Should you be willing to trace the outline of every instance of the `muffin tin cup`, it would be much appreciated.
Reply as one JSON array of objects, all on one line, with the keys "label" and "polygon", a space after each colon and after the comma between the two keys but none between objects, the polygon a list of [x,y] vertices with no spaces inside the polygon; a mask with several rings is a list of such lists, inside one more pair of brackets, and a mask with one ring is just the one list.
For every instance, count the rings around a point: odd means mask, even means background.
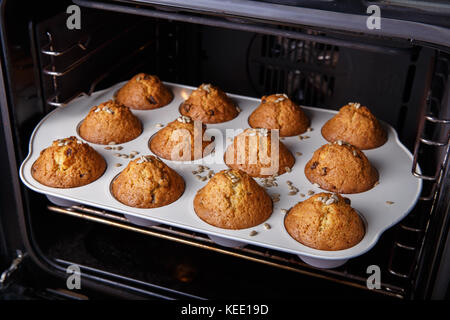
[{"label": "muffin tin cup", "polygon": [[232,240],[225,238],[212,235],[208,235],[208,236],[213,242],[217,244],[225,247],[236,248],[241,248],[246,246],[246,243],[239,241]]},{"label": "muffin tin cup", "polygon": [[[206,176],[209,169],[216,173],[227,168],[223,160],[224,153],[232,138],[248,127],[247,118],[260,103],[259,99],[229,94],[230,98],[237,104],[242,111],[235,119],[219,124],[207,124],[207,133],[215,137],[215,152],[198,160],[185,162],[162,160],[182,176],[186,184],[185,192],[178,200],[162,208],[143,209],[126,206],[115,199],[109,191],[110,184],[114,177],[124,169],[130,160],[114,156],[115,153],[129,154],[133,151],[139,151],[139,155],[153,155],[148,146],[148,141],[160,128],[157,123],[165,125],[180,116],[178,109],[181,102],[188,97],[194,88],[176,84],[166,83],[175,95],[172,102],[164,107],[152,110],[131,110],[143,124],[143,133],[134,140],[121,144],[122,150],[106,150],[104,145],[89,144],[104,157],[107,163],[107,169],[99,179],[82,187],[63,189],[47,187],[36,181],[31,174],[31,167],[41,151],[51,145],[53,140],[70,136],[75,136],[82,141],[77,132],[77,126],[88,113],[90,108],[112,98],[114,92],[125,83],[119,83],[108,89],[96,92],[88,97],[79,97],[65,107],[54,110],[44,117],[35,129],[30,139],[29,152],[20,169],[20,177],[25,185],[35,191],[54,197],[120,213],[127,216],[134,223],[159,223],[206,234],[213,237],[214,241],[222,243],[224,239],[290,253],[301,256],[308,263],[318,265],[315,259],[323,260],[324,264],[334,267],[343,261],[363,254],[374,246],[383,232],[405,217],[414,206],[420,194],[422,182],[411,174],[412,155],[400,142],[394,129],[388,125],[383,123],[388,134],[388,141],[379,148],[363,151],[374,166],[378,169],[380,176],[380,184],[368,191],[362,193],[345,195],[367,223],[366,234],[359,244],[347,249],[336,251],[317,250],[303,245],[292,238],[284,228],[284,212],[299,202],[308,198],[308,191],[317,193],[323,191],[309,182],[304,175],[304,167],[316,149],[327,142],[321,135],[321,128],[325,122],[335,115],[336,111],[307,107],[302,107],[311,121],[311,126],[314,130],[303,134],[301,140],[297,136],[282,138],[282,142],[296,156],[296,161],[290,173],[283,174],[275,178],[279,186],[266,189],[269,195],[276,193],[281,195],[280,201],[276,202],[271,216],[265,223],[270,224],[270,229],[262,224],[249,229],[231,230],[218,228],[205,223],[194,213],[193,202],[196,192],[206,184],[208,180],[203,181],[191,172],[197,170],[198,165],[204,165],[210,168],[200,176]],[[288,179],[300,190],[297,194],[289,196]],[[301,152],[302,156],[297,156],[295,152]],[[255,179],[258,183],[262,184],[260,179]],[[231,129],[240,131],[226,132]]]}]

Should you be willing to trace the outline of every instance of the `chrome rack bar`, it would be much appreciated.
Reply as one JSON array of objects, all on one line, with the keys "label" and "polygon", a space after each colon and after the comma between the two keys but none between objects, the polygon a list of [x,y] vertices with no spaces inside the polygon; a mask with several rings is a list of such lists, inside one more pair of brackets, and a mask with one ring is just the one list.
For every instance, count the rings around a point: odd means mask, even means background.
[{"label": "chrome rack bar", "polygon": [[[129,222],[126,218],[119,214],[80,205],[65,208],[52,205],[47,206],[49,211],[68,215],[99,223],[108,225],[135,232],[200,248],[248,260],[314,277],[329,280],[361,289],[367,289],[364,277],[351,274],[345,270],[331,270],[319,269],[309,266],[290,254],[285,254],[271,250],[252,246],[241,248],[228,248],[222,247],[216,244],[205,235],[168,226],[162,225],[145,227],[137,226]],[[373,291],[375,292],[399,298],[404,298],[405,294],[405,290],[401,287],[385,283],[381,283],[382,289]]]},{"label": "chrome rack bar", "polygon": [[[62,102],[59,102],[59,92],[57,92],[46,100],[47,104],[54,107],[64,107],[72,101],[77,98],[81,96],[90,96],[94,92],[97,85],[104,79],[112,73],[124,63],[132,58],[150,46],[155,40],[150,40],[131,53],[127,56],[121,59],[111,68],[102,74],[93,81],[90,86],[88,92],[82,91],[76,93],[71,97]],[[56,75],[51,75],[53,79]]]}]

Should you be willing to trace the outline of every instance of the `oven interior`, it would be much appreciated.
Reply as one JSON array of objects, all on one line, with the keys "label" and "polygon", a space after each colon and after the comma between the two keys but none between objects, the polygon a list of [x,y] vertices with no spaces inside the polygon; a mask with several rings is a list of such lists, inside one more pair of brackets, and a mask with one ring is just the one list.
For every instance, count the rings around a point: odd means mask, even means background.
[{"label": "oven interior", "polygon": [[[421,170],[411,168],[424,182],[422,196],[413,210],[403,221],[386,232],[372,250],[336,269],[318,269],[305,264],[295,256],[253,246],[236,249],[221,247],[202,235],[166,226],[143,227],[130,224],[122,215],[85,206],[59,207],[50,203],[45,196],[21,187],[21,200],[24,210],[24,231],[35,260],[49,273],[57,274],[64,280],[67,265],[78,264],[91,287],[113,294],[117,288],[122,296],[127,293],[146,298],[290,298],[336,296],[390,298],[427,297],[437,267],[429,261],[436,258],[439,243],[445,236],[442,230],[448,227],[448,196],[446,184],[448,144],[448,122],[442,121],[449,114],[448,93],[449,53],[429,46],[413,44],[406,40],[383,37],[371,37],[297,26],[272,25],[217,16],[217,27],[210,20],[205,24],[200,14],[190,13],[191,22],[179,21],[177,13],[152,9],[167,18],[131,14],[127,9],[136,7],[124,5],[122,12],[81,7],[82,26],[80,30],[65,29],[67,15],[63,4],[41,16],[27,21],[27,27],[17,32],[28,37],[7,34],[10,72],[21,85],[11,88],[11,121],[15,136],[17,160],[19,165],[27,154],[29,138],[33,129],[43,116],[55,108],[63,107],[75,97],[108,87],[139,72],[155,74],[165,81],[197,86],[204,82],[216,84],[225,91],[255,97],[284,91],[299,104],[326,108],[337,109],[349,101],[357,101],[369,106],[375,115],[395,127],[402,142],[414,153]],[[380,289],[368,290],[366,286],[368,265],[379,265],[382,272]],[[19,10],[14,4],[9,3],[9,11]],[[31,284],[38,280],[28,279]]]}]

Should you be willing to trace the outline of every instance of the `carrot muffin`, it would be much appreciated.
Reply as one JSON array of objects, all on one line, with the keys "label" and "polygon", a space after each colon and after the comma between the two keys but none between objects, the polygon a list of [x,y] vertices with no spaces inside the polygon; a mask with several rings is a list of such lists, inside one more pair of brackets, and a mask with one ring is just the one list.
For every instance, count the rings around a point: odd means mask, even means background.
[{"label": "carrot muffin", "polygon": [[377,169],[373,167],[362,151],[355,147],[339,140],[337,142],[324,145],[315,151],[312,158],[305,166],[305,174],[309,181],[317,185],[321,188],[329,191],[348,194],[351,193],[358,193],[366,191],[372,188],[377,183],[379,176]]},{"label": "carrot muffin", "polygon": [[121,105],[114,101],[110,100],[92,108],[79,127],[79,133],[82,138],[90,142],[100,144],[107,144],[111,142],[122,143],[132,140],[139,136],[142,132],[142,125],[138,118],[132,113],[128,107]]},{"label": "carrot muffin", "polygon": [[126,205],[139,208],[153,208],[165,206],[177,200],[183,194],[185,187],[185,183],[182,177],[156,157],[150,155],[148,156],[142,156],[137,159],[130,161],[128,165],[113,181],[111,187],[112,193],[117,200]]},{"label": "carrot muffin", "polygon": [[180,113],[183,115],[188,116],[194,120],[201,121],[204,123],[219,123],[231,120],[238,116],[240,110],[226,94],[217,87],[210,84],[202,84],[200,87],[193,91],[187,100],[180,105]]},{"label": "carrot muffin", "polygon": [[103,157],[87,144],[79,140],[76,137],[72,136],[68,138],[55,140],[51,146],[41,151],[40,155],[32,166],[31,171],[32,176],[40,183],[49,187],[62,188],[69,188],[81,186],[91,183],[100,177],[104,172],[106,168],[106,163]]},{"label": "carrot muffin", "polygon": [[323,136],[327,141],[332,142],[339,140],[347,142],[363,150],[376,148],[384,144],[387,140],[387,133],[376,118],[367,107],[362,106],[358,103],[348,103],[347,105],[343,106],[335,116],[325,123],[321,130]]},{"label": "carrot muffin", "polygon": [[364,236],[365,232],[363,221],[354,209],[350,205],[350,200],[337,194],[323,193],[319,193],[302,202],[300,202],[291,209],[285,217],[284,224],[287,231],[295,240],[307,246],[315,249],[331,251],[347,249],[355,245],[361,241]]},{"label": "carrot muffin", "polygon": [[[235,137],[233,143],[227,149],[224,156],[224,160],[228,167],[241,170],[253,177],[265,177],[275,175],[280,175],[289,171],[293,166],[295,162],[295,158],[292,154],[282,142],[278,140],[278,151],[272,158],[272,139],[270,130],[263,129],[247,129],[242,133]],[[276,146],[274,146],[274,151],[276,151]]]},{"label": "carrot muffin", "polygon": [[253,227],[260,224],[269,218],[272,212],[272,200],[262,187],[257,184],[251,177],[244,172],[239,170],[224,170],[214,175],[206,185],[198,191],[194,199],[194,208],[196,213],[201,219],[207,223],[220,228],[229,229],[241,229]]},{"label": "carrot muffin", "polygon": [[144,110],[160,108],[170,103],[173,98],[173,94],[160,80],[157,76],[143,73],[139,73],[130,80],[120,89],[118,91],[115,97],[116,101],[132,109],[137,109]]},{"label": "carrot muffin", "polygon": [[254,128],[279,129],[280,131],[280,136],[292,136],[301,134],[305,132],[309,126],[310,120],[299,106],[290,100],[286,94],[275,94],[267,96],[262,96],[261,103],[252,113],[249,117],[248,120],[249,125]]},{"label": "carrot muffin", "polygon": [[[206,130],[206,125],[195,127],[194,122],[189,117],[181,116],[156,133],[156,135],[150,140],[150,147],[151,151],[160,157],[166,159],[171,160],[188,161],[202,158],[208,145],[210,145],[212,141],[204,141],[203,137]],[[195,150],[196,142],[201,147]]]}]

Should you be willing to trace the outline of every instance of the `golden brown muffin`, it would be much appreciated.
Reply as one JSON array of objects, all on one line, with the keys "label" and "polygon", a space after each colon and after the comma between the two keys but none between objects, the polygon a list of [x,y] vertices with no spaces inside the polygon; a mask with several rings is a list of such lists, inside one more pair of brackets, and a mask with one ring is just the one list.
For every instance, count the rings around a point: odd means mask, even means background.
[{"label": "golden brown muffin", "polygon": [[[177,161],[188,161],[202,158],[206,148],[212,141],[204,141],[203,137],[206,130],[206,125],[196,128],[193,121],[189,117],[181,116],[171,123],[156,133],[150,142],[150,147],[151,151],[160,157],[165,159]],[[195,150],[194,138],[196,138],[200,147],[198,150]],[[210,147],[209,153],[213,147]]]},{"label": "golden brown muffin", "polygon": [[315,151],[312,158],[305,166],[305,174],[309,181],[313,183],[318,184],[321,188],[329,191],[347,194],[364,192],[370,189],[377,183],[379,176],[377,169],[373,167],[362,151],[355,147],[339,140],[337,142],[324,145]]},{"label": "golden brown muffin", "polygon": [[354,209],[350,205],[350,200],[337,194],[323,193],[319,193],[302,202],[300,202],[291,209],[286,216],[284,222],[287,232],[296,240],[304,245],[315,249],[331,251],[347,249],[359,243],[364,236],[365,232],[363,221]]},{"label": "golden brown muffin", "polygon": [[292,136],[301,134],[305,132],[309,126],[310,120],[299,106],[290,100],[286,94],[275,94],[267,96],[262,96],[261,103],[252,113],[248,119],[248,124],[253,128],[280,129],[280,136]]},{"label": "golden brown muffin", "polygon": [[31,171],[33,178],[42,184],[50,187],[61,188],[69,188],[81,186],[91,183],[100,177],[104,172],[106,168],[106,163],[103,157],[87,144],[79,140],[76,137],[72,136],[68,138],[55,140],[51,146],[41,151],[40,155],[33,165]]},{"label": "golden brown muffin", "polygon": [[182,177],[158,158],[150,155],[141,157],[129,162],[128,166],[113,180],[111,187],[111,191],[114,197],[123,204],[133,207],[142,208],[153,208],[165,206],[177,200],[183,194],[185,187],[185,183]]},{"label": "golden brown muffin", "polygon": [[269,218],[272,212],[272,200],[262,187],[257,184],[251,177],[244,172],[239,170],[226,170],[217,172],[203,188],[198,191],[194,199],[194,208],[196,213],[201,219],[207,223],[220,228],[229,229],[241,229],[253,227],[263,222]]},{"label": "golden brown muffin", "polygon": [[228,121],[234,119],[239,114],[240,110],[228,96],[220,89],[210,84],[202,84],[200,87],[193,91],[187,100],[180,105],[180,113],[183,115],[188,116],[194,120],[200,121],[204,123],[219,123]]},{"label": "golden brown muffin", "polygon": [[79,127],[79,133],[82,138],[90,142],[100,144],[107,144],[111,142],[114,142],[119,144],[133,140],[142,133],[142,125],[138,118],[132,114],[129,108],[110,100],[92,108]]},{"label": "golden brown muffin", "polygon": [[325,123],[321,130],[323,137],[330,142],[341,140],[351,144],[363,150],[376,148],[384,144],[387,140],[387,133],[376,118],[367,107],[362,106],[358,103],[348,103],[347,105],[343,106],[335,116]]},{"label": "golden brown muffin", "polygon": [[272,139],[270,130],[262,129],[247,129],[243,132],[235,137],[233,143],[227,149],[224,156],[224,160],[228,167],[241,170],[253,177],[265,177],[275,175],[280,175],[290,170],[293,166],[295,162],[295,158],[292,154],[282,142],[278,140],[278,152],[272,158]]},{"label": "golden brown muffin", "polygon": [[117,93],[115,98],[117,102],[133,109],[148,110],[162,107],[170,103],[173,98],[173,94],[160,80],[157,76],[143,73],[139,73],[126,83]]}]

